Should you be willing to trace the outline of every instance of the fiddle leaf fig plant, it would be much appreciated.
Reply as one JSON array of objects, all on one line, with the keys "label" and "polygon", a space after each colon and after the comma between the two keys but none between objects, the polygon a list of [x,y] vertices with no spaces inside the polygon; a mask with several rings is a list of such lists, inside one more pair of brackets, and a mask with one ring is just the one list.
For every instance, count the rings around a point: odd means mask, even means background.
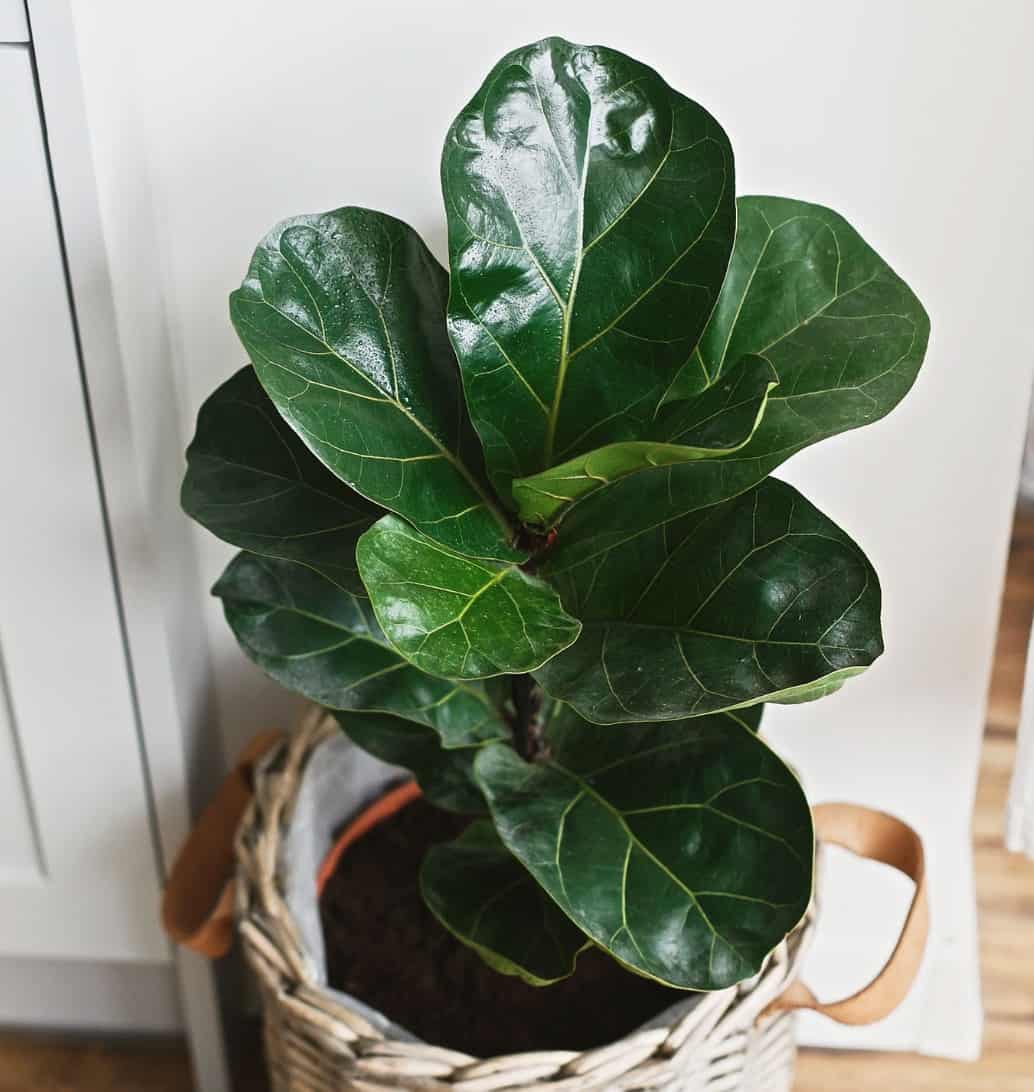
[{"label": "fiddle leaf fig plant", "polygon": [[848,534],[771,471],[810,443],[881,419],[911,388],[926,349],[929,321],[914,293],[838,214],[782,197],[736,197],[732,149],[717,121],[647,66],[611,49],[548,38],[504,56],[448,130],[441,164],[450,270],[443,268],[411,228],[383,213],[351,207],[284,221],[261,241],[229,311],[250,360],[202,406],[181,496],[186,512],[240,551],[213,589],[244,652],[278,682],[334,712],[355,744],[413,773],[431,804],[472,817],[462,836],[427,853],[419,884],[437,920],[499,970],[542,986],[572,974],[582,949],[599,946],[632,971],[684,990],[717,990],[752,976],[805,912],[812,892],[813,832],[808,803],[794,774],[757,733],[763,703],[808,701],[832,693],[881,655],[880,586],[872,566]]}]

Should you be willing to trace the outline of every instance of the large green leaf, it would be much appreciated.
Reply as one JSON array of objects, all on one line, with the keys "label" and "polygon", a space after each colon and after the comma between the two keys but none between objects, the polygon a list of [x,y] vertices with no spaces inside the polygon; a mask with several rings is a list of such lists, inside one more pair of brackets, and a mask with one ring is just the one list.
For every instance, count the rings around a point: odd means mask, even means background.
[{"label": "large green leaf", "polygon": [[436,731],[445,747],[456,747],[490,739],[506,738],[508,729],[482,683],[454,682],[427,675],[405,660],[388,644],[365,597],[348,593],[318,574],[296,564],[240,553],[230,564],[213,590],[222,600],[227,620],[245,653],[279,683],[330,709],[387,713],[418,722]]},{"label": "large green leaf", "polygon": [[639,511],[648,513],[651,522],[672,520],[750,489],[796,452],[824,438],[876,421],[893,409],[910,388],[922,362],[929,335],[929,319],[914,293],[839,215],[820,206],[774,197],[741,197],[736,245],[719,301],[698,347],[668,394],[669,401],[695,397],[745,354],[761,354],[772,363],[780,380],[749,443],[729,457],[646,470],[599,489],[569,507],[562,532],[569,541],[587,538],[616,512],[626,513],[628,525],[643,524]]},{"label": "large green leaf", "polygon": [[481,678],[505,673],[516,674],[533,670],[578,638],[580,623],[565,612],[555,591],[541,580],[523,571],[516,565],[464,557],[427,538],[395,516],[385,516],[360,538],[357,549],[357,561],[379,622],[392,645],[423,671],[455,679]]},{"label": "large green leaf", "polygon": [[929,334],[929,318],[911,290],[841,216],[826,207],[783,198],[750,195],[739,199],[736,244],[719,300],[697,348],[670,394],[676,398],[715,380],[746,353],[764,354],[776,368],[781,383],[754,448],[761,457],[792,444],[795,448],[878,419],[894,407],[911,387],[923,358]]},{"label": "large green leaf", "polygon": [[676,988],[720,990],[757,973],[767,955],[800,920],[811,897],[813,848],[811,816],[803,791],[789,769],[756,735],[723,715],[665,724],[632,724],[607,731],[586,723],[562,706],[546,732],[552,755],[545,763],[529,765],[503,744],[487,744],[475,761],[475,774],[484,791],[500,837],[576,925],[628,967]]},{"label": "large green leaf", "polygon": [[389,715],[343,712],[337,714],[338,722],[347,736],[359,747],[384,761],[410,770],[427,798],[432,804],[450,811],[469,814],[483,814],[487,809],[483,795],[474,778],[473,763],[480,749],[479,745],[449,748],[444,747],[438,734],[434,730],[416,722]]},{"label": "large green leaf", "polygon": [[489,471],[501,495],[508,496],[509,482],[608,443],[640,438],[660,399],[690,355],[716,301],[731,250],[735,225],[733,156],[725,133],[706,111],[671,88],[652,69],[613,50],[550,38],[510,53],[499,62],[448,132],[441,164],[452,274],[448,326],[460,361],[468,405],[485,449]]},{"label": "large green leaf", "polygon": [[347,589],[359,591],[362,587],[354,561],[355,541],[381,512],[331,473],[311,453],[275,409],[249,365],[225,381],[205,402],[199,411],[195,436],[187,451],[187,468],[180,499],[185,512],[223,540],[262,556],[294,560],[306,564]]},{"label": "large green leaf", "polygon": [[420,868],[421,896],[440,922],[462,942],[475,949],[490,966],[505,974],[517,976],[535,986],[545,986],[573,974],[578,953],[591,943],[544,891],[536,880],[502,843],[492,823],[486,819],[474,822],[456,840],[431,847]]},{"label": "large green leaf", "polygon": [[650,439],[609,445],[513,483],[513,494],[523,521],[545,525],[556,523],[571,504],[627,475],[646,469],[703,459],[725,457],[745,447],[761,422],[771,390],[777,385],[777,377],[770,363],[763,357],[749,355],[700,394],[687,401],[676,401],[662,408],[648,431]]},{"label": "large green leaf", "polygon": [[438,540],[473,555],[504,559],[516,556],[509,543],[512,532],[483,479],[481,452],[466,415],[458,371],[444,323],[449,278],[411,228],[389,216],[363,209],[347,208],[281,222],[259,245],[241,288],[231,295],[231,316],[263,385],[281,413],[316,455],[337,475],[367,497],[403,515]]},{"label": "large green leaf", "polygon": [[769,701],[799,700],[827,693],[833,685],[863,670],[881,653],[880,590],[875,572],[853,541],[790,486],[770,478],[752,490],[722,504],[668,521],[641,510],[635,532],[617,534],[611,524],[569,549],[559,548],[541,572],[560,590],[565,607],[584,622],[580,640],[535,673],[549,693],[572,703],[584,717],[599,723],[677,719]]}]

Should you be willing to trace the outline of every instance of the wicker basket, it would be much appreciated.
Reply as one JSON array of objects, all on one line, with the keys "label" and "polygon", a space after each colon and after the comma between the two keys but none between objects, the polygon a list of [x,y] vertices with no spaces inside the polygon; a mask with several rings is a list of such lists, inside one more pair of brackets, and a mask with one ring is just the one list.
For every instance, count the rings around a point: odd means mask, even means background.
[{"label": "wicker basket", "polygon": [[792,983],[813,927],[813,915],[773,954],[762,973],[750,982],[715,993],[690,995],[641,1029],[612,1044],[587,1051],[551,1051],[482,1059],[418,1042],[356,1002],[323,986],[302,940],[302,932],[284,897],[280,845],[313,752],[338,731],[333,720],[315,712],[256,774],[255,796],[237,836],[238,879],[236,892],[238,927],[247,959],[257,976],[263,997],[265,1042],[273,1092],[371,1092],[398,1088],[424,1092],[493,1092],[506,1089],[595,1090],[684,1090],[688,1092],[785,1092],[792,1087],[795,1048],[792,1012],[761,1015]]}]

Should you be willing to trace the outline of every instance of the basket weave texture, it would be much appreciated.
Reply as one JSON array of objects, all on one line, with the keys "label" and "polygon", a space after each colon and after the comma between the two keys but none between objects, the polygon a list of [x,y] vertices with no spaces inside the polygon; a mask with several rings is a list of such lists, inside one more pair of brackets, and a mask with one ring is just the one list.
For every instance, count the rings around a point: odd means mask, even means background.
[{"label": "basket weave texture", "polygon": [[486,1059],[392,1036],[323,987],[314,976],[280,882],[281,841],[313,749],[339,730],[333,719],[315,710],[286,744],[256,774],[255,796],[237,835],[238,880],[236,890],[238,925],[245,956],[257,977],[263,1001],[264,1039],[273,1092],[375,1092],[404,1089],[420,1092],[500,1092],[517,1089],[712,1092],[790,1092],[795,1052],[793,1016],[787,1012],[758,1020],[761,1013],[793,981],[813,926],[813,912],[772,956],[759,977],[721,992],[689,996],[643,1028],[609,1045],[586,1051],[531,1052]]}]

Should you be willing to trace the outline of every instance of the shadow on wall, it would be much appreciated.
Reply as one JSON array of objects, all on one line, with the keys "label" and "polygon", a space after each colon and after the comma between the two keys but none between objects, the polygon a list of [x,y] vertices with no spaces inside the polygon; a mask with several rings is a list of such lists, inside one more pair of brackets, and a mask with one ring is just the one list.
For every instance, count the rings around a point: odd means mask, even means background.
[{"label": "shadow on wall", "polygon": [[1034,393],[1032,393],[1028,421],[1028,427],[1023,459],[1020,486],[1020,500],[1030,503],[1034,503]]}]

